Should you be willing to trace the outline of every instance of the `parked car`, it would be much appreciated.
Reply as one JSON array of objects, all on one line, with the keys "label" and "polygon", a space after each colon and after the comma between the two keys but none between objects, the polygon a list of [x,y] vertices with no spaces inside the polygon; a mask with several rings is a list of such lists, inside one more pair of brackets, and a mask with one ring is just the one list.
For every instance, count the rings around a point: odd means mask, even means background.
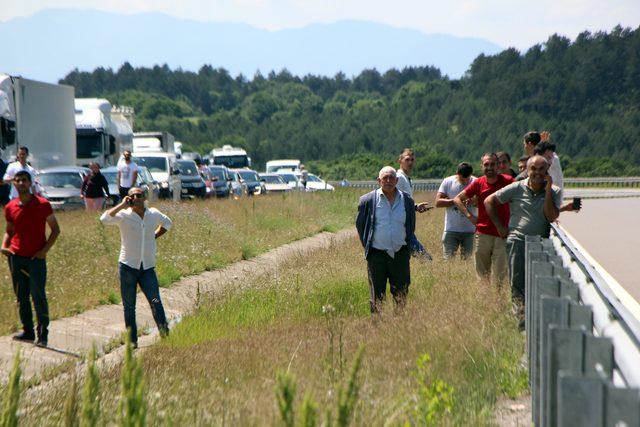
[{"label": "parked car", "polygon": [[229,197],[233,192],[232,179],[228,170],[226,166],[220,165],[214,165],[210,166],[207,166],[213,178],[213,187],[216,197]]},{"label": "parked car", "polygon": [[157,152],[143,152],[132,152],[132,160],[139,166],[143,166],[147,167],[152,176],[160,185],[160,197],[177,200],[181,194],[181,180],[176,168],[176,157],[175,153]]},{"label": "parked car", "polygon": [[285,181],[287,183],[291,190],[295,190],[299,191],[304,189],[298,178],[293,172],[285,171],[278,171],[277,174],[281,176]]},{"label": "parked car", "polygon": [[274,173],[265,173],[259,175],[261,180],[264,184],[265,189],[266,193],[283,192],[287,192],[292,190],[282,176]]},{"label": "parked car", "polygon": [[[314,174],[308,173],[306,191],[334,191],[334,187],[318,177]],[[300,173],[295,173],[296,177],[300,179],[301,175]]]},{"label": "parked car", "polygon": [[176,166],[178,170],[181,181],[182,193],[182,197],[191,196],[203,198],[206,197],[206,185],[204,180],[200,174],[195,161],[191,160],[183,160],[181,159],[176,161]]},{"label": "parked car", "polygon": [[249,169],[237,169],[237,174],[238,173],[245,184],[247,188],[247,195],[259,195],[265,193],[264,183],[261,182],[259,175],[256,171]]},{"label": "parked car", "polygon": [[229,175],[231,179],[232,193],[235,197],[240,197],[244,196],[248,194],[248,190],[246,185],[242,179],[237,171],[232,169],[228,169]]},{"label": "parked car", "polygon": [[89,168],[72,166],[66,167],[57,167],[42,169],[38,174],[36,178],[41,190],[41,195],[49,201],[53,209],[71,209],[84,207],[84,201],[81,197],[81,189],[84,179],[90,172]]},{"label": "parked car", "polygon": [[[150,185],[143,176],[150,173],[146,167],[139,167],[139,170],[137,179],[135,185],[141,188],[144,192],[147,200],[154,201],[159,198],[159,186],[157,182],[152,180]],[[109,190],[111,197],[111,204],[115,205],[120,201],[119,192],[117,182],[117,167],[112,166],[101,169],[101,172],[105,177],[109,186]]]}]

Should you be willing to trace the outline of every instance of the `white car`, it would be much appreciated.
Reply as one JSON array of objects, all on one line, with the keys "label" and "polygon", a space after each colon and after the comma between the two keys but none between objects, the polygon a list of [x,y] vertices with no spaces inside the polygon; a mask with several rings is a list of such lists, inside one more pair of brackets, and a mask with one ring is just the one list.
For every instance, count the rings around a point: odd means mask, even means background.
[{"label": "white car", "polygon": [[292,190],[289,185],[284,179],[281,175],[273,173],[264,173],[259,175],[260,179],[264,184],[266,193],[283,192],[287,192]]},{"label": "white car", "polygon": [[288,185],[291,190],[295,190],[300,191],[304,190],[304,188],[300,182],[298,177],[296,176],[294,172],[288,171],[278,171],[277,174],[281,176]]},{"label": "white car", "polygon": [[[334,187],[323,180],[314,174],[308,173],[307,180],[306,191],[334,191]],[[299,181],[301,177],[301,173],[297,172],[295,174]]]}]

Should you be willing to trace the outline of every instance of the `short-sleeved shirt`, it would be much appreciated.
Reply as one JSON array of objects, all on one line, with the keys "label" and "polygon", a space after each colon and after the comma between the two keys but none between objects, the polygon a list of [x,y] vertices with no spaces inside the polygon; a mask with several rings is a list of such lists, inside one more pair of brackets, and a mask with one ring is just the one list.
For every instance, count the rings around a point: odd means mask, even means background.
[{"label": "short-sleeved shirt", "polygon": [[[465,194],[468,198],[477,197],[478,213],[476,228],[476,233],[495,236],[499,236],[497,229],[487,214],[484,202],[487,197],[502,188],[514,182],[514,180],[511,176],[503,174],[498,174],[496,182],[492,184],[488,183],[485,175],[473,181],[464,191]],[[506,227],[508,227],[510,212],[508,204],[500,204],[497,209],[497,213],[501,223]]]},{"label": "short-sleeved shirt", "polygon": [[[545,189],[536,193],[528,186],[529,178],[524,180],[515,182],[495,192],[497,200],[501,203],[508,203],[510,208],[509,232],[509,236],[522,240],[527,235],[536,235],[545,237],[549,235],[550,225],[544,214]],[[559,209],[561,205],[560,189],[552,185],[553,201],[554,205]]]},{"label": "short-sleeved shirt", "polygon": [[402,169],[398,169],[396,175],[398,180],[396,186],[398,190],[402,191],[412,197],[413,197],[413,190],[411,180],[404,172]]},{"label": "short-sleeved shirt", "polygon": [[[462,232],[471,233],[475,232],[475,225],[458,210],[457,206],[454,205],[447,208],[445,215],[445,223],[444,232]],[[473,177],[466,183],[461,183],[458,179],[457,174],[444,179],[439,188],[438,193],[442,193],[448,198],[453,199],[475,181],[475,177]],[[475,215],[477,210],[473,207],[469,207],[469,211]]]},{"label": "short-sleeved shirt", "polygon": [[136,163],[132,161],[129,163],[124,162],[126,161],[122,161],[118,163],[117,168],[120,175],[120,187],[129,188],[133,187],[134,183],[133,178],[134,172],[138,172],[138,168]]},{"label": "short-sleeved shirt", "polygon": [[5,220],[14,224],[14,232],[10,242],[10,249],[17,255],[25,257],[32,257],[46,245],[46,220],[53,212],[51,205],[46,199],[38,196],[33,196],[30,202],[23,205],[19,198],[11,200],[4,208]]},{"label": "short-sleeved shirt", "polygon": [[[21,171],[26,171],[30,174],[31,178],[32,186],[32,191],[35,195],[37,189],[36,182],[36,170],[27,163],[24,167],[20,162],[16,161],[9,164],[4,175],[3,180],[11,180],[14,178],[15,174]],[[13,184],[8,184],[11,186],[10,195],[10,199],[14,199],[18,197],[18,193]]]}]

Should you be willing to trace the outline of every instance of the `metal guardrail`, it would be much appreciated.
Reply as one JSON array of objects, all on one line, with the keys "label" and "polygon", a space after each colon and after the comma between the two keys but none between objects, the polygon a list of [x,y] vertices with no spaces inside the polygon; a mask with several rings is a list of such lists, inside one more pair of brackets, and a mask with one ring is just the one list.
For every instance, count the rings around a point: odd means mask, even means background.
[{"label": "metal guardrail", "polygon": [[549,240],[528,235],[525,243],[525,301],[527,348],[532,399],[532,420],[536,426],[640,426],[640,321],[632,315],[614,294],[607,282],[579,251],[568,236],[554,224]]}]

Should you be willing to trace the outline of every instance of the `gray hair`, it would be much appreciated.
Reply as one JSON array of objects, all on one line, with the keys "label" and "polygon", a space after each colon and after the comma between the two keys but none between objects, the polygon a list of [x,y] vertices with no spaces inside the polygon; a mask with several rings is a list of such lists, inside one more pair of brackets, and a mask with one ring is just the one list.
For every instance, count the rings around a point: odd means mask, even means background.
[{"label": "gray hair", "polygon": [[391,172],[392,172],[394,177],[396,177],[396,169],[391,166],[385,166],[379,171],[378,178],[380,178],[385,174]]}]

